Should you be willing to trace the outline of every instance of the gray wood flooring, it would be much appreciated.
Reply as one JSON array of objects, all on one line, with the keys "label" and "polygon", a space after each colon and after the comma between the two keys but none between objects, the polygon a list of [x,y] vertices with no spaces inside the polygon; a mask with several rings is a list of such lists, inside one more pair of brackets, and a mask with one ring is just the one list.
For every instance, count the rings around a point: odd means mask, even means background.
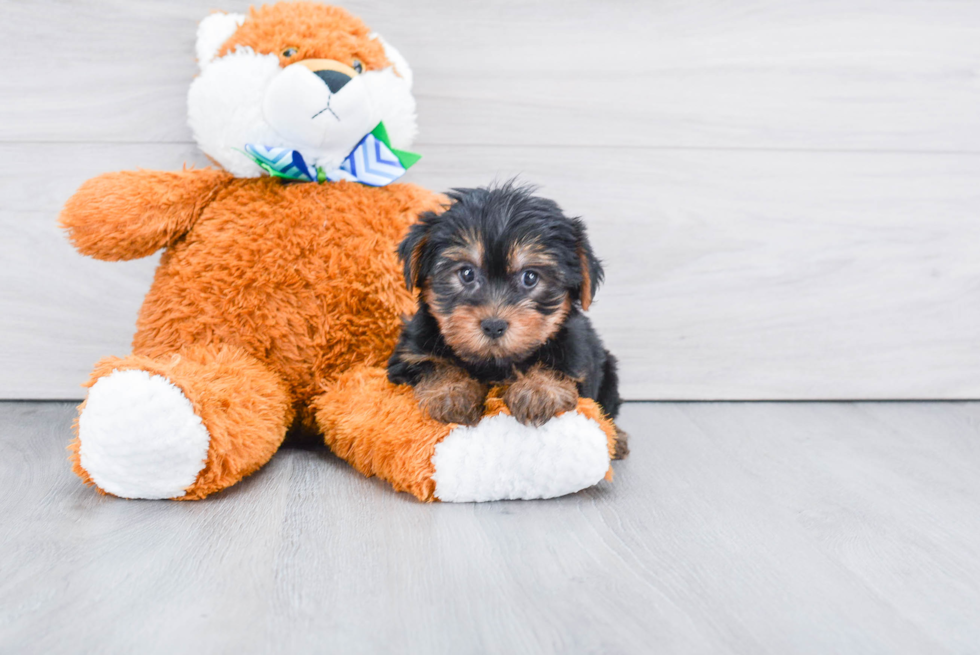
[{"label": "gray wood flooring", "polygon": [[5,653],[640,653],[977,653],[980,642],[980,403],[873,403],[627,404],[620,424],[633,434],[633,456],[616,466],[616,482],[553,501],[426,506],[359,475],[325,451],[286,450],[261,472],[210,500],[190,503],[125,501],[95,495],[68,472],[65,450],[74,409],[67,403],[3,403],[0,410],[0,650]]}]

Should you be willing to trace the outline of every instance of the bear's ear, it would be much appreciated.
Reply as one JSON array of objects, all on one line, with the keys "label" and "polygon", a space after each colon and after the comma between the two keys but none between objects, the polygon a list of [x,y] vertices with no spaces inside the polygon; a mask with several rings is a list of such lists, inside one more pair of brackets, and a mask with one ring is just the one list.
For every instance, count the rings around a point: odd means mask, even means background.
[{"label": "bear's ear", "polygon": [[196,53],[200,69],[203,70],[213,59],[221,47],[237,30],[246,18],[243,14],[215,12],[203,19],[199,24],[197,32]]},{"label": "bear's ear", "polygon": [[402,54],[393,46],[384,39],[380,34],[372,32],[369,36],[369,38],[376,40],[381,44],[388,60],[391,61],[396,72],[402,79],[406,81],[409,89],[411,89],[413,82],[413,73],[406,60]]},{"label": "bear's ear", "polygon": [[404,57],[392,46],[376,33],[371,33],[371,38],[376,40],[382,45],[387,59],[391,62],[392,66],[381,71],[374,71],[364,77],[365,82],[369,87],[374,104],[380,118],[384,123],[393,147],[400,149],[410,148],[417,134],[416,103],[411,91],[413,79],[412,71]]}]

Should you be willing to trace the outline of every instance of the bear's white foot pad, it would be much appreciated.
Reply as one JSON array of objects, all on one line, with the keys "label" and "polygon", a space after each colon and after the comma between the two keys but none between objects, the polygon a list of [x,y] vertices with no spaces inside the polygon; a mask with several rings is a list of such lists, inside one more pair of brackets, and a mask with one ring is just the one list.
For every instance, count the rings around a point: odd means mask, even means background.
[{"label": "bear's white foot pad", "polygon": [[511,416],[500,414],[486,418],[475,426],[461,426],[453,429],[445,439],[437,445],[432,460],[435,470],[432,478],[436,483],[435,497],[445,502],[477,502],[508,499],[545,499],[573,493],[596,484],[605,477],[610,464],[606,435],[597,422],[576,412],[567,412],[538,428],[524,426]]},{"label": "bear's white foot pad", "polygon": [[90,388],[84,409],[79,418],[80,463],[99,488],[114,495],[126,498],[157,499],[181,497],[194,482],[206,463],[210,437],[207,429],[182,391],[164,377],[139,370],[115,371],[99,380]]}]

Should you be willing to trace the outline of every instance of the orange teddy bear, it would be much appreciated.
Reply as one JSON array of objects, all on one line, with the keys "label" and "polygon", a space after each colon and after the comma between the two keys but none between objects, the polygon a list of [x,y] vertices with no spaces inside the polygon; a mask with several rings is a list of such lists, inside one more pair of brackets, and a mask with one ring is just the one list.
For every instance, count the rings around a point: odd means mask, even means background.
[{"label": "orange teddy bear", "polygon": [[422,500],[468,501],[550,497],[583,489],[607,477],[616,431],[591,400],[535,429],[518,424],[498,399],[490,397],[484,419],[473,427],[440,424],[421,414],[410,388],[390,385],[382,368],[399,334],[402,316],[413,312],[416,300],[405,287],[395,247],[421,211],[439,210],[443,197],[413,185],[394,182],[418,157],[406,151],[416,133],[411,70],[397,51],[343,9],[309,2],[288,2],[251,9],[248,15],[214,13],[201,22],[196,47],[201,70],[188,95],[189,122],[200,147],[221,168],[109,173],[87,181],[66,204],[60,219],[78,251],[109,262],[138,258],[166,249],[140,313],[130,356],[100,360],[93,371],[70,449],[75,473],[101,491],[127,498],[199,499],[231,485],[269,461],[291,428],[321,434],[330,448],[366,475],[377,475]]}]

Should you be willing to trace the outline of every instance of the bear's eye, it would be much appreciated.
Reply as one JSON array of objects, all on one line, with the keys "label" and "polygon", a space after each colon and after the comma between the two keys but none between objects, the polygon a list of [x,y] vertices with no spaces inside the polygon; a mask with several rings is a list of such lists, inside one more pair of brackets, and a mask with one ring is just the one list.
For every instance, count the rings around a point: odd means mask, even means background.
[{"label": "bear's eye", "polygon": [[283,50],[281,54],[283,57],[288,58],[292,57],[298,53],[298,49],[294,47],[290,47]]},{"label": "bear's eye", "polygon": [[520,280],[524,288],[530,289],[534,287],[538,283],[539,277],[538,273],[532,270],[527,270],[522,273]]},{"label": "bear's eye", "polygon": [[472,283],[475,279],[475,270],[471,267],[467,266],[459,270],[458,274],[460,279],[463,283],[467,285]]},{"label": "bear's eye", "polygon": [[364,68],[362,63],[358,58],[354,58],[352,63],[352,67],[358,74],[362,73]]}]

